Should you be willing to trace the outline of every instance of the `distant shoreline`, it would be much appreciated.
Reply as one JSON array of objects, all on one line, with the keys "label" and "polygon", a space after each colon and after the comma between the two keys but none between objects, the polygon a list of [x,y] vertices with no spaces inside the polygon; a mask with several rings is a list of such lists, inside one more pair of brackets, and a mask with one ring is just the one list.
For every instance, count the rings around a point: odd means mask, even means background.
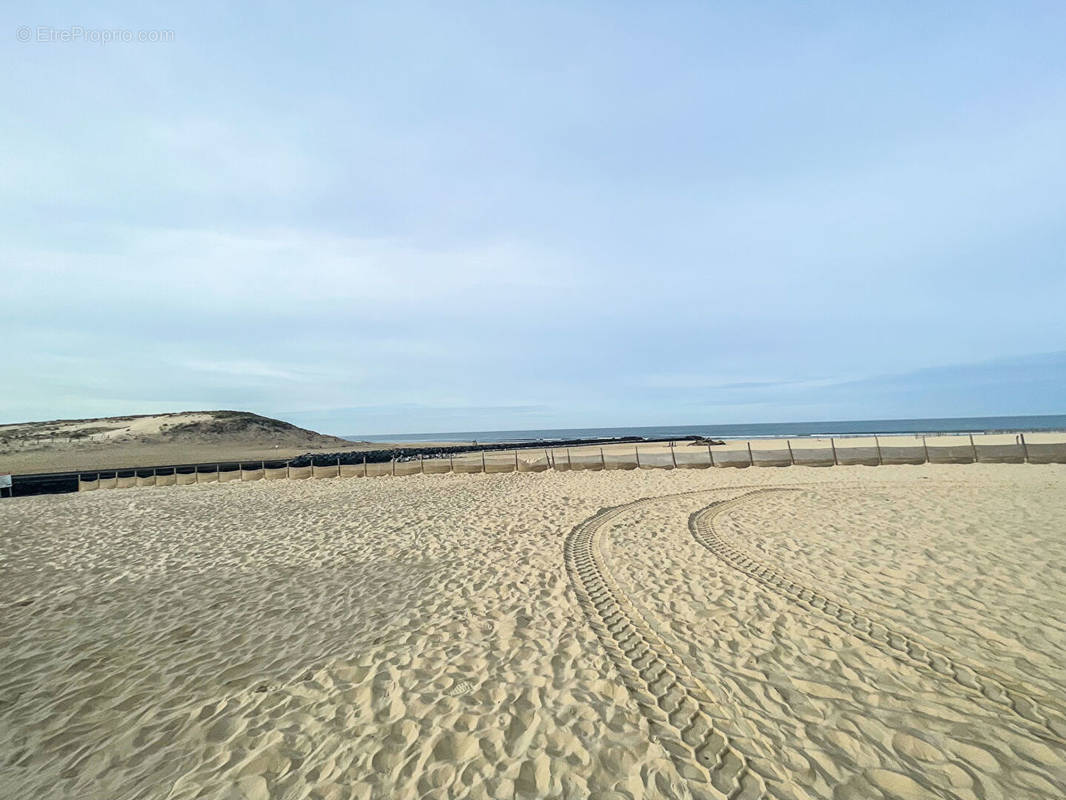
[{"label": "distant shoreline", "polygon": [[650,426],[446,432],[407,434],[355,435],[339,437],[352,441],[379,443],[477,442],[490,443],[541,443],[549,445],[575,439],[620,439],[625,438],[666,439],[696,436],[729,440],[836,438],[878,436],[996,434],[1066,432],[1066,414],[1056,415],[897,419],[715,425]]}]

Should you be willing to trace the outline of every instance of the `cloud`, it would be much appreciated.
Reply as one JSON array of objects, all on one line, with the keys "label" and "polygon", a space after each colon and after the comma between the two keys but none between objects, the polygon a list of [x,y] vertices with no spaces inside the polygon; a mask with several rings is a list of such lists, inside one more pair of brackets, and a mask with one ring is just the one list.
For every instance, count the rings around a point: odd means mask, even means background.
[{"label": "cloud", "polygon": [[777,377],[765,378],[730,376],[722,374],[683,373],[653,374],[634,377],[633,385],[651,389],[683,389],[687,390],[714,389],[725,391],[761,391],[765,390],[819,388],[836,385],[851,379],[846,378],[785,378]]},{"label": "cloud", "polygon": [[[323,7],[311,18],[264,6],[253,29],[228,9],[173,11],[177,40],[166,47],[9,47],[7,123],[0,127],[0,332],[5,350],[0,415],[37,418],[197,405],[332,416],[342,432],[386,428],[565,426],[824,416],[919,413],[952,405],[1010,411],[1060,405],[1061,387],[1034,367],[944,368],[1053,349],[1066,340],[1061,220],[1066,214],[1066,66],[1057,27],[1035,10],[974,5],[965,18],[921,8],[903,16],[857,6],[825,15],[691,4],[651,14],[634,7],[613,9],[608,26],[599,7],[579,4],[539,8],[487,4],[466,18],[433,6]],[[142,11],[121,1],[108,13],[134,21]]]},{"label": "cloud", "polygon": [[735,413],[739,410],[748,416],[737,421],[749,421],[763,409],[770,411],[767,419],[821,420],[1060,414],[1066,412],[1066,350],[968,363],[943,365],[899,373],[809,381],[768,381],[749,386],[730,386],[730,390],[693,400],[691,414],[701,407],[707,413]]},{"label": "cloud", "polygon": [[283,365],[251,361],[208,361],[193,360],[183,362],[177,365],[180,369],[226,376],[243,381],[259,379],[271,382],[278,380],[288,382],[306,382],[333,376],[336,372],[321,368],[308,368],[297,365]]},{"label": "cloud", "polygon": [[[105,244],[92,250],[12,249],[7,258],[14,265],[6,291],[24,307],[39,309],[43,304],[75,300],[80,308],[148,307],[190,312],[250,316],[336,313],[339,307],[364,316],[387,318],[391,313],[447,316],[449,307],[461,303],[466,309],[487,302],[542,302],[573,285],[575,277],[561,257],[515,242],[500,241],[455,248],[420,247],[407,242],[288,230],[229,233],[204,230],[112,228]],[[483,313],[492,314],[496,309],[485,305]]]}]

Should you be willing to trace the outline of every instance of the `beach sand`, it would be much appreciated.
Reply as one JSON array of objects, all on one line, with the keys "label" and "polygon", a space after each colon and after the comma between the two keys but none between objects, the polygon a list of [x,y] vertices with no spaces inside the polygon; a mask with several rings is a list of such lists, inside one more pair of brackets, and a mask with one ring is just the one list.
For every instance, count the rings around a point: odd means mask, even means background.
[{"label": "beach sand", "polygon": [[979,464],[910,466],[450,475],[211,484],[0,500],[0,798],[286,798],[834,798],[1056,798],[1066,791],[1066,465]]},{"label": "beach sand", "polygon": [[373,449],[377,446],[322,434],[248,412],[220,411],[209,411],[7,424],[0,425],[0,472],[25,473],[87,471],[182,464],[241,461],[252,462],[290,459],[305,453],[335,453],[339,451]]},{"label": "beach sand", "polygon": [[[0,471],[16,473],[65,472],[91,472],[178,464],[223,463],[242,462],[253,465],[257,462],[283,461],[307,454],[335,454],[339,452],[355,452],[388,448],[405,449],[417,446],[407,443],[388,444],[353,442],[312,446],[306,444],[276,447],[267,440],[256,442],[191,442],[168,443],[122,442],[115,444],[48,445],[20,452],[0,453]],[[452,443],[418,443],[417,447],[444,446]]]}]

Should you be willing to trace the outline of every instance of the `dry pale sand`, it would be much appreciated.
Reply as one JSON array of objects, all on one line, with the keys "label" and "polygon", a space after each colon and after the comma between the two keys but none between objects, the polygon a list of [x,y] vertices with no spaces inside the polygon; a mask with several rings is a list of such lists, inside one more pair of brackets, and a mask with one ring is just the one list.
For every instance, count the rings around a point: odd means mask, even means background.
[{"label": "dry pale sand", "polygon": [[23,498],[0,502],[0,798],[758,798],[1059,798],[1066,786],[1066,466],[985,465],[459,475],[215,484]]}]

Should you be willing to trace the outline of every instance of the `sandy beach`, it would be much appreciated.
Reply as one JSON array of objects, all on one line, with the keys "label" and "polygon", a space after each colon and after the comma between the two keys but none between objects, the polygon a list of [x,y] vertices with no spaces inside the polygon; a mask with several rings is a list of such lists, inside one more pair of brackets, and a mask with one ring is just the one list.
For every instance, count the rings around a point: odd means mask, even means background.
[{"label": "sandy beach", "polygon": [[[370,450],[381,446],[365,442],[355,442],[297,427],[283,421],[245,412],[215,411],[191,412],[22,423],[0,425],[0,472],[25,473],[69,472],[231,461],[249,462],[286,460],[307,454]],[[410,445],[398,444],[391,446],[403,448]]]},{"label": "sandy beach", "polygon": [[1066,466],[1025,464],[908,466],[413,476],[398,478],[239,482],[20,498],[0,503],[0,664],[0,798],[494,798],[1050,798],[1066,794]]}]

